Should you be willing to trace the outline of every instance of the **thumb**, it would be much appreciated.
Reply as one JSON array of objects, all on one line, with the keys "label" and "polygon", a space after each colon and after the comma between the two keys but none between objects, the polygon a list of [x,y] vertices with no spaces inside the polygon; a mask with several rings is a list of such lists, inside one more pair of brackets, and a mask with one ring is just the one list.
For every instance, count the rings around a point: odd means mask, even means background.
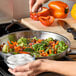
[{"label": "thumb", "polygon": [[43,4],[39,4],[36,2],[33,7],[32,10],[32,12],[38,12],[38,9],[43,6],[41,5]]}]

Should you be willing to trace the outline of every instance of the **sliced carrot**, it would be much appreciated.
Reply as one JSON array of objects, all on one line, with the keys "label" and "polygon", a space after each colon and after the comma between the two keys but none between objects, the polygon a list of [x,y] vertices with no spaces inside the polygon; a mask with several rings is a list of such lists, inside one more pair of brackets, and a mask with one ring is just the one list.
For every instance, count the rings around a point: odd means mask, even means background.
[{"label": "sliced carrot", "polygon": [[42,53],[39,54],[42,56]]},{"label": "sliced carrot", "polygon": [[55,45],[53,45],[52,48],[55,49]]},{"label": "sliced carrot", "polygon": [[18,43],[16,42],[11,41],[11,42],[13,45],[14,46],[18,45]]},{"label": "sliced carrot", "polygon": [[54,52],[54,54],[57,54],[57,49],[55,49]]},{"label": "sliced carrot", "polygon": [[39,52],[44,52],[44,50],[39,50]]},{"label": "sliced carrot", "polygon": [[55,42],[53,40],[52,45],[55,45]]},{"label": "sliced carrot", "polygon": [[48,48],[47,46],[46,49]]},{"label": "sliced carrot", "polygon": [[11,45],[9,41],[7,41],[8,45],[11,46],[12,46],[12,43]]},{"label": "sliced carrot", "polygon": [[27,48],[23,46],[23,49]]},{"label": "sliced carrot", "polygon": [[46,53],[46,56],[48,56],[48,53]]},{"label": "sliced carrot", "polygon": [[56,44],[57,46],[59,43],[59,41],[57,41]]},{"label": "sliced carrot", "polygon": [[44,54],[46,53],[42,52],[42,56],[44,56]]},{"label": "sliced carrot", "polygon": [[42,40],[40,39],[38,39],[38,41],[40,44]]},{"label": "sliced carrot", "polygon": [[54,53],[57,54],[56,50]]},{"label": "sliced carrot", "polygon": [[9,41],[7,41],[7,42],[9,46],[9,48],[12,48],[13,50],[14,47],[12,43],[11,45]]},{"label": "sliced carrot", "polygon": [[33,49],[33,47],[31,45],[29,48]]},{"label": "sliced carrot", "polygon": [[51,49],[49,49],[49,54],[51,54]]},{"label": "sliced carrot", "polygon": [[30,52],[20,51],[18,52],[21,54],[30,54]]},{"label": "sliced carrot", "polygon": [[52,43],[54,41],[49,41],[49,43]]},{"label": "sliced carrot", "polygon": [[15,52],[18,52],[23,49],[19,46],[15,46],[15,48],[14,46]]}]

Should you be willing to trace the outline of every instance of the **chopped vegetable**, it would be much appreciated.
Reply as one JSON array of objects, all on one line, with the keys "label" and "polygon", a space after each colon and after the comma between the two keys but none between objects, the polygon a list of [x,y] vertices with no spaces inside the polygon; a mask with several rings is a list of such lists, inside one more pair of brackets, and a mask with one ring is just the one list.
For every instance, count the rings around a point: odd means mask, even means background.
[{"label": "chopped vegetable", "polygon": [[38,38],[37,37],[33,37],[33,39],[38,40]]},{"label": "chopped vegetable", "polygon": [[33,50],[32,48],[31,48],[26,48],[22,51],[31,52],[32,54]]},{"label": "chopped vegetable", "polygon": [[19,47],[20,46],[26,46],[28,41],[27,38],[24,38],[22,37],[17,41]]},{"label": "chopped vegetable", "polygon": [[8,48],[7,44],[5,44],[2,49],[2,52],[7,53],[8,52]]},{"label": "chopped vegetable", "polygon": [[49,54],[51,54],[52,53],[50,48],[49,50]]},{"label": "chopped vegetable", "polygon": [[30,54],[30,52],[20,51],[18,52],[21,54]]},{"label": "chopped vegetable", "polygon": [[53,41],[53,38],[49,37],[51,38],[46,39],[47,42],[52,41]]},{"label": "chopped vegetable", "polygon": [[19,40],[15,41],[10,41],[12,42],[7,41],[8,45],[6,44],[4,45],[0,45],[1,46],[2,46],[1,49],[2,47],[2,52],[6,53],[10,52],[8,53],[15,54],[29,54],[36,57],[49,56],[50,56],[61,53],[67,49],[69,47],[64,43],[66,42],[62,41],[55,40],[52,38],[51,37],[46,39],[39,39],[35,37],[33,38],[25,38],[21,37]]},{"label": "chopped vegetable", "polygon": [[54,21],[54,17],[53,16],[49,16],[45,17],[41,16],[40,18],[39,16],[39,20],[43,25],[47,26],[51,26],[51,25]]},{"label": "chopped vegetable", "polygon": [[30,14],[30,18],[32,18],[34,20],[38,21],[40,19],[38,18],[42,16],[45,17],[50,15],[49,9],[46,7],[41,7],[41,11],[37,12],[31,12]]},{"label": "chopped vegetable", "polygon": [[50,48],[49,46],[45,51],[46,52],[48,52]]}]

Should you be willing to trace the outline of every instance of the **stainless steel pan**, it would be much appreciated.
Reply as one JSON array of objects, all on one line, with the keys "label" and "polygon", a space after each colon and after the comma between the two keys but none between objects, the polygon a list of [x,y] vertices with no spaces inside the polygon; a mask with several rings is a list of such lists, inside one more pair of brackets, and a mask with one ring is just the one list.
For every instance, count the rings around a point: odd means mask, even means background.
[{"label": "stainless steel pan", "polygon": [[[15,41],[19,39],[20,37],[33,38],[35,35],[37,38],[44,39],[51,37],[54,39],[62,41],[60,40],[62,40],[68,45],[68,49],[63,52],[62,53],[51,56],[45,57],[39,57],[42,58],[54,59],[58,59],[61,58],[70,52],[70,41],[65,37],[59,34],[51,32],[35,31],[18,31],[20,32],[16,32],[8,34],[4,36],[0,37],[0,44],[6,43],[7,45],[7,41],[13,41],[11,40]],[[5,59],[7,55],[8,56],[12,54],[5,54],[1,52],[0,53]]]}]

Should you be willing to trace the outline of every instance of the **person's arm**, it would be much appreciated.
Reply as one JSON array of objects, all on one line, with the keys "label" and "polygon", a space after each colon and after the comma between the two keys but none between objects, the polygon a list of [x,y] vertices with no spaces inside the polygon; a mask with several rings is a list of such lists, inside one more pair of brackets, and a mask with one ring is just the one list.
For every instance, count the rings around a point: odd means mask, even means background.
[{"label": "person's arm", "polygon": [[17,67],[16,68],[12,70],[13,69],[9,69],[10,72],[16,76],[35,76],[43,72],[54,72],[58,73],[69,76],[76,76],[76,62],[74,61],[75,62],[69,61],[70,62],[63,61],[65,62],[59,61],[53,61],[45,59],[39,59],[41,60],[37,60],[26,65]]},{"label": "person's arm", "polygon": [[63,61],[65,62],[61,61],[56,61],[53,65],[49,65],[48,70],[49,71],[50,71],[62,74],[66,76],[76,76],[76,61]]}]

